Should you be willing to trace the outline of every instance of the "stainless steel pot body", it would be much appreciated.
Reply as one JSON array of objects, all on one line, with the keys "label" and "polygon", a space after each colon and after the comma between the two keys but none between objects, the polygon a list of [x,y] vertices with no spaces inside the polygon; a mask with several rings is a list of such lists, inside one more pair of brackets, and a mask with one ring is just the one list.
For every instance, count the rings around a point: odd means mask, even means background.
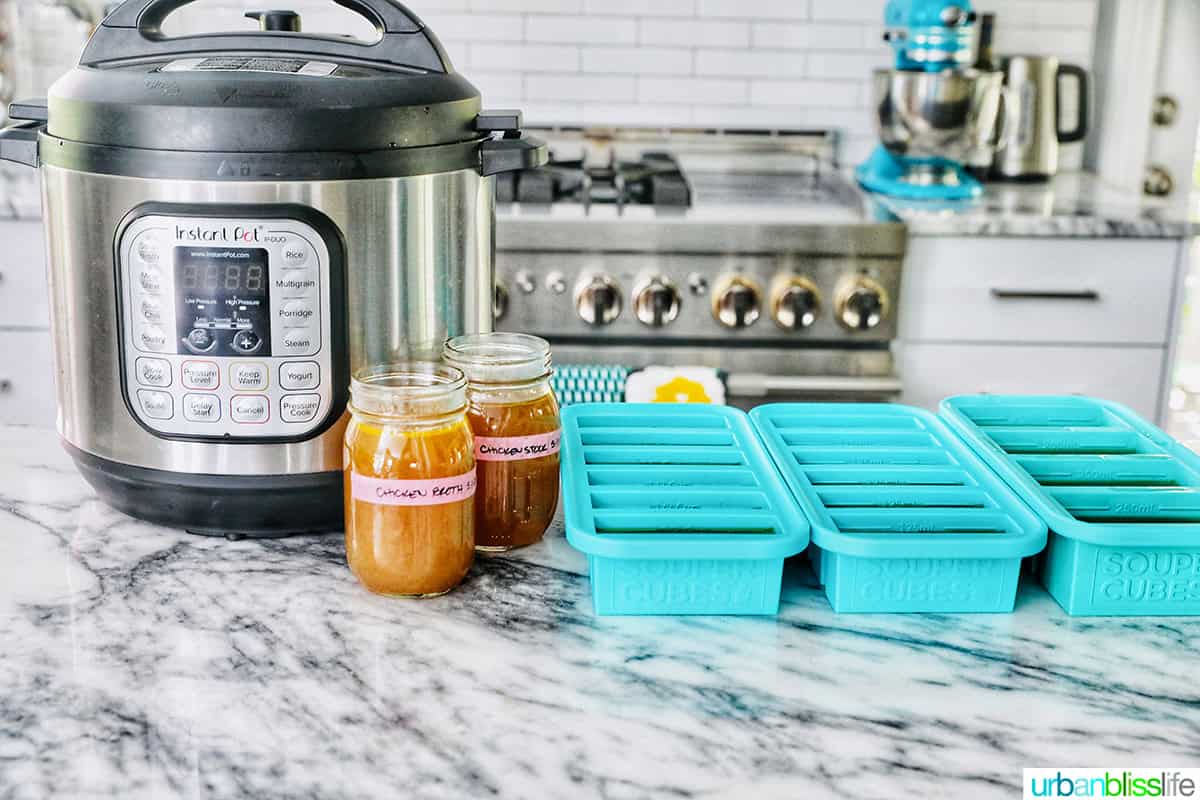
[{"label": "stainless steel pot body", "polygon": [[1000,116],[1002,73],[969,69],[932,72],[877,70],[873,73],[873,87],[879,135],[884,147],[897,156],[920,159],[944,159],[961,163],[974,162],[982,149],[990,156]]},{"label": "stainless steel pot body", "polygon": [[145,204],[252,207],[284,204],[311,209],[334,223],[344,248],[345,352],[349,368],[406,357],[436,357],[446,336],[492,329],[494,225],[493,180],[471,170],[389,179],[276,182],[218,182],[145,179],[92,174],[43,164],[42,173],[60,434],[72,447],[106,461],[147,469],[211,476],[288,476],[341,470],[343,424],[333,424],[311,438],[297,441],[193,441],[156,435],[134,417],[123,387],[116,242],[124,220]]}]

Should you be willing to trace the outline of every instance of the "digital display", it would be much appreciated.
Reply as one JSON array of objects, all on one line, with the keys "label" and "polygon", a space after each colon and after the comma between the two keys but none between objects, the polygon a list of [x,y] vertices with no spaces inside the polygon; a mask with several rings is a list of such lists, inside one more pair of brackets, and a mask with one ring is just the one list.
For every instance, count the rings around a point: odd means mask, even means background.
[{"label": "digital display", "polygon": [[187,354],[225,356],[270,356],[269,252],[261,248],[181,246],[176,248],[174,258],[178,343],[177,352]]},{"label": "digital display", "polygon": [[182,265],[180,277],[180,287],[185,290],[203,289],[209,291],[220,289],[253,293],[261,293],[266,287],[266,267],[261,263],[233,262],[223,264],[211,262],[188,261]]}]

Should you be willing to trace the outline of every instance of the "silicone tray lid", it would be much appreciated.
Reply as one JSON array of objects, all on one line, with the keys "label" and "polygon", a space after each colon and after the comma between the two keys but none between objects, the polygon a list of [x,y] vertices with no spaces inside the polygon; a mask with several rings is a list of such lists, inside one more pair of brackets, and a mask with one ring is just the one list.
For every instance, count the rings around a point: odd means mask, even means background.
[{"label": "silicone tray lid", "polygon": [[812,525],[812,541],[821,548],[848,555],[872,558],[1017,558],[1037,553],[1046,545],[1047,528],[1005,484],[933,414],[917,408],[882,404],[773,404],[757,407],[750,416]]},{"label": "silicone tray lid", "polygon": [[948,397],[942,404],[942,414],[983,459],[1021,495],[1057,534],[1095,544],[1111,546],[1193,546],[1200,541],[1200,457],[1125,407],[1112,402],[1079,396],[980,395]]},{"label": "silicone tray lid", "polygon": [[797,507],[743,412],[722,406],[670,404],[579,404],[564,409],[562,465],[567,541],[583,552],[603,557],[653,559],[782,559],[802,551],[808,543],[809,524]]}]

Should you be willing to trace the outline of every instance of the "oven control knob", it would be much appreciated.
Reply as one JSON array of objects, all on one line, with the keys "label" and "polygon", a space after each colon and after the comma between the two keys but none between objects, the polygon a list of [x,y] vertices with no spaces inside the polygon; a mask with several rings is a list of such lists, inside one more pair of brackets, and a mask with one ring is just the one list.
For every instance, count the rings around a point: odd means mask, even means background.
[{"label": "oven control knob", "polygon": [[654,276],[649,279],[636,294],[634,300],[634,312],[639,321],[650,327],[662,327],[676,319],[679,315],[681,303],[680,293],[673,283],[663,276]]},{"label": "oven control knob", "polygon": [[509,306],[509,292],[505,285],[501,283],[497,283],[494,290],[493,305],[493,309],[494,319],[497,321],[501,320],[507,315]]},{"label": "oven control knob", "polygon": [[756,284],[746,278],[736,277],[725,280],[713,295],[713,315],[723,325],[732,329],[739,329],[748,327],[756,322],[760,315],[760,291]]},{"label": "oven control knob", "polygon": [[890,302],[885,289],[875,281],[865,276],[857,276],[845,282],[838,292],[835,307],[837,320],[846,328],[855,331],[866,331],[877,327],[887,316],[889,310]]},{"label": "oven control knob", "polygon": [[520,291],[525,294],[532,294],[536,289],[536,282],[531,272],[527,270],[519,270],[514,277],[515,283]]},{"label": "oven control knob", "polygon": [[560,271],[552,271],[546,276],[545,283],[547,290],[560,295],[566,292],[567,286],[566,276]]},{"label": "oven control knob", "polygon": [[821,299],[818,289],[809,279],[802,277],[792,277],[778,284],[773,292],[771,304],[773,318],[780,327],[789,330],[800,330],[810,327],[815,323],[821,308]]},{"label": "oven control knob", "polygon": [[597,326],[608,325],[618,318],[622,309],[622,300],[620,286],[608,275],[596,275],[581,286],[576,293],[576,306],[580,318],[590,325]]}]

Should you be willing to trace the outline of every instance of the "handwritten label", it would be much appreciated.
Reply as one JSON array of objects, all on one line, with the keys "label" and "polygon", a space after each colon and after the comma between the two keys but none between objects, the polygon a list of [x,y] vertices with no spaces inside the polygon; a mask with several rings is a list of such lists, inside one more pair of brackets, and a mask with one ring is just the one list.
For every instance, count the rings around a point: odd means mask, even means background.
[{"label": "handwritten label", "polygon": [[560,451],[561,431],[554,431],[550,433],[518,437],[475,437],[475,455],[477,461],[509,461],[534,459],[555,454]]},{"label": "handwritten label", "polygon": [[402,480],[374,478],[351,472],[351,486],[353,499],[381,505],[402,506],[420,506],[437,505],[457,502],[473,497],[476,490],[476,472],[473,468],[470,472],[446,478]]}]

